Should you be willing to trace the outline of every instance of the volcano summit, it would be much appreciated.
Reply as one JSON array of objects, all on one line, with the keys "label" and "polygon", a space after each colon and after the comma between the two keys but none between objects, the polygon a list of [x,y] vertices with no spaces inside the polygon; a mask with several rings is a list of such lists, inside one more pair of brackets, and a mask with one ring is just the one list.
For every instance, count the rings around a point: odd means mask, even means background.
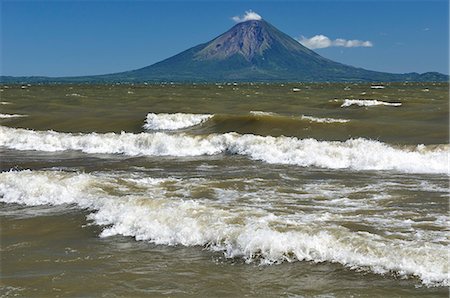
[{"label": "volcano summit", "polygon": [[94,76],[57,78],[27,78],[27,81],[56,81],[75,82],[90,81],[101,82],[118,81],[122,82],[165,81],[188,82],[241,81],[299,81],[312,82],[375,81],[448,81],[448,76],[436,72],[397,74],[379,72],[362,69],[339,63],[328,59],[307,48],[269,23],[262,19],[250,19],[239,23],[223,34],[206,43],[198,45],[162,61],[140,69],[113,74]]}]

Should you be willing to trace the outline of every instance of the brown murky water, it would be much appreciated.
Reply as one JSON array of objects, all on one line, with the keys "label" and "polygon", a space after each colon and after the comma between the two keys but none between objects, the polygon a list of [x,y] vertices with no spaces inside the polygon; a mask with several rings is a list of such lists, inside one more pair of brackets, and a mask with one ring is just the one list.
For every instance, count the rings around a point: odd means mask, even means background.
[{"label": "brown murky water", "polygon": [[384,88],[374,89],[368,84],[297,84],[135,85],[69,85],[1,86],[0,150],[1,294],[7,296],[39,297],[58,296],[219,296],[242,297],[278,296],[335,297],[361,296],[448,297],[448,137],[448,84],[385,84]]}]

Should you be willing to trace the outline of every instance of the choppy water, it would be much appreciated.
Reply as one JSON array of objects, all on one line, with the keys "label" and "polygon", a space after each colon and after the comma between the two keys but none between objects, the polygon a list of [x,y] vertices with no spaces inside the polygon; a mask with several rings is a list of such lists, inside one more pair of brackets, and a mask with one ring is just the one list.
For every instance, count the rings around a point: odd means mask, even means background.
[{"label": "choppy water", "polygon": [[448,296],[449,120],[448,84],[385,84],[383,89],[364,84],[217,85],[110,85],[2,86],[0,108],[0,214],[2,222],[1,262],[2,294],[25,296],[180,296],[319,296],[323,297],[364,296]]}]

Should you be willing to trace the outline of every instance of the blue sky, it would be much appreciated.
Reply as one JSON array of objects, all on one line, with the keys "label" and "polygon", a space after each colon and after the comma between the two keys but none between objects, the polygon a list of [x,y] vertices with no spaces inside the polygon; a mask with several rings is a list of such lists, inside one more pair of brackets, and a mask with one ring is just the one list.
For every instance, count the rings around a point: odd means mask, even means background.
[{"label": "blue sky", "polygon": [[[150,65],[200,43],[206,42],[225,32],[234,25],[233,16],[241,15],[251,9],[280,30],[297,39],[307,40],[315,36],[324,35],[333,46],[315,49],[320,55],[339,62],[369,69],[396,73],[436,71],[448,74],[449,60],[449,5],[447,0],[428,0],[422,1],[404,0],[390,1],[384,0],[370,1],[366,0],[340,1],[336,0],[302,1],[180,1],[77,1],[1,0],[1,73],[5,75],[26,75],[67,76],[111,73],[139,68]],[[365,42],[366,46],[344,47],[337,39]],[[355,42],[346,45],[359,45]]]}]

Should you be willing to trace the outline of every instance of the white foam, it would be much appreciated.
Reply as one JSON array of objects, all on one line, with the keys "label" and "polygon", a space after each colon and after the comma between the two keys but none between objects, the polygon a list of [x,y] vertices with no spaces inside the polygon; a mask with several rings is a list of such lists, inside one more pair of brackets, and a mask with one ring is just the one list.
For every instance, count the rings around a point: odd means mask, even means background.
[{"label": "white foam", "polygon": [[3,105],[7,105],[12,104],[10,102],[2,101],[0,101],[0,104]]},{"label": "white foam", "polygon": [[207,114],[195,114],[175,113],[171,114],[165,113],[156,114],[154,113],[148,113],[144,127],[145,129],[154,130],[176,130],[198,125],[213,117],[215,115]]},{"label": "white foam", "polygon": [[372,84],[371,89],[383,89],[386,87],[382,85],[373,85]]},{"label": "white foam", "polygon": [[359,138],[345,141],[320,141],[313,139],[300,139],[293,137],[284,137],[258,136],[249,134],[241,135],[236,133],[214,134],[203,136],[193,136],[182,133],[170,134],[161,132],[136,134],[130,133],[108,133],[102,134],[96,133],[82,134],[60,133],[52,131],[37,131],[0,126],[0,146],[18,150],[34,150],[51,152],[69,150],[78,150],[86,153],[119,154],[134,156],[138,155],[159,156],[189,156],[212,155],[227,153],[242,155],[269,163],[297,165],[307,167],[311,166],[334,169],[350,168],[356,170],[394,170],[415,173],[448,173],[449,145],[443,145],[430,147],[422,145],[410,149],[393,147],[381,142]]},{"label": "white foam", "polygon": [[368,106],[366,107],[373,106],[377,106],[381,105],[388,106],[400,106],[403,104],[401,103],[393,103],[376,100],[372,100],[352,99],[345,99],[341,107],[348,107],[352,105],[363,106]]},{"label": "white foam", "polygon": [[310,116],[303,115],[302,114],[301,119],[306,120],[313,122],[322,123],[345,123],[350,122],[350,120],[344,119],[326,118],[321,118]]},{"label": "white foam", "polygon": [[12,114],[4,114],[0,113],[0,119],[16,118],[25,117],[29,116],[28,115]]},{"label": "white foam", "polygon": [[[415,276],[421,279],[424,284],[430,286],[449,286],[447,258],[447,247],[441,244],[418,241],[405,241],[387,238],[365,232],[352,232],[345,228],[316,221],[304,226],[301,219],[294,221],[282,216],[277,216],[261,208],[239,208],[232,210],[226,210],[204,201],[172,198],[160,189],[165,179],[144,179],[137,182],[149,186],[144,193],[134,194],[129,188],[122,197],[112,192],[127,185],[121,185],[123,178],[110,173],[88,174],[25,170],[0,173],[0,201],[8,203],[18,203],[32,206],[45,204],[54,205],[71,204],[91,211],[89,218],[99,225],[105,226],[100,236],[105,237],[119,234],[159,244],[192,246],[201,245],[217,251],[223,251],[226,257],[242,257],[248,262],[260,261],[266,264],[302,260],[316,262],[333,262],[356,270],[369,270],[381,274],[392,272],[404,277]],[[278,231],[277,226],[284,227]]]},{"label": "white foam", "polygon": [[75,93],[70,93],[72,94],[67,94],[64,96],[71,97],[87,97],[82,95],[81,94]]},{"label": "white foam", "polygon": [[272,112],[256,111],[250,111],[250,114],[256,116],[278,116],[278,114]]},{"label": "white foam", "polygon": [[[322,118],[304,115],[303,115],[299,118],[302,120],[306,120],[311,122],[322,123],[346,123],[350,121],[350,120],[345,119],[327,118]],[[283,117],[278,114],[273,112],[255,111],[250,111],[250,114],[256,116],[276,116]],[[289,117],[293,119],[297,119],[297,117],[293,116],[295,117]],[[287,118],[290,116],[283,116]]]}]

